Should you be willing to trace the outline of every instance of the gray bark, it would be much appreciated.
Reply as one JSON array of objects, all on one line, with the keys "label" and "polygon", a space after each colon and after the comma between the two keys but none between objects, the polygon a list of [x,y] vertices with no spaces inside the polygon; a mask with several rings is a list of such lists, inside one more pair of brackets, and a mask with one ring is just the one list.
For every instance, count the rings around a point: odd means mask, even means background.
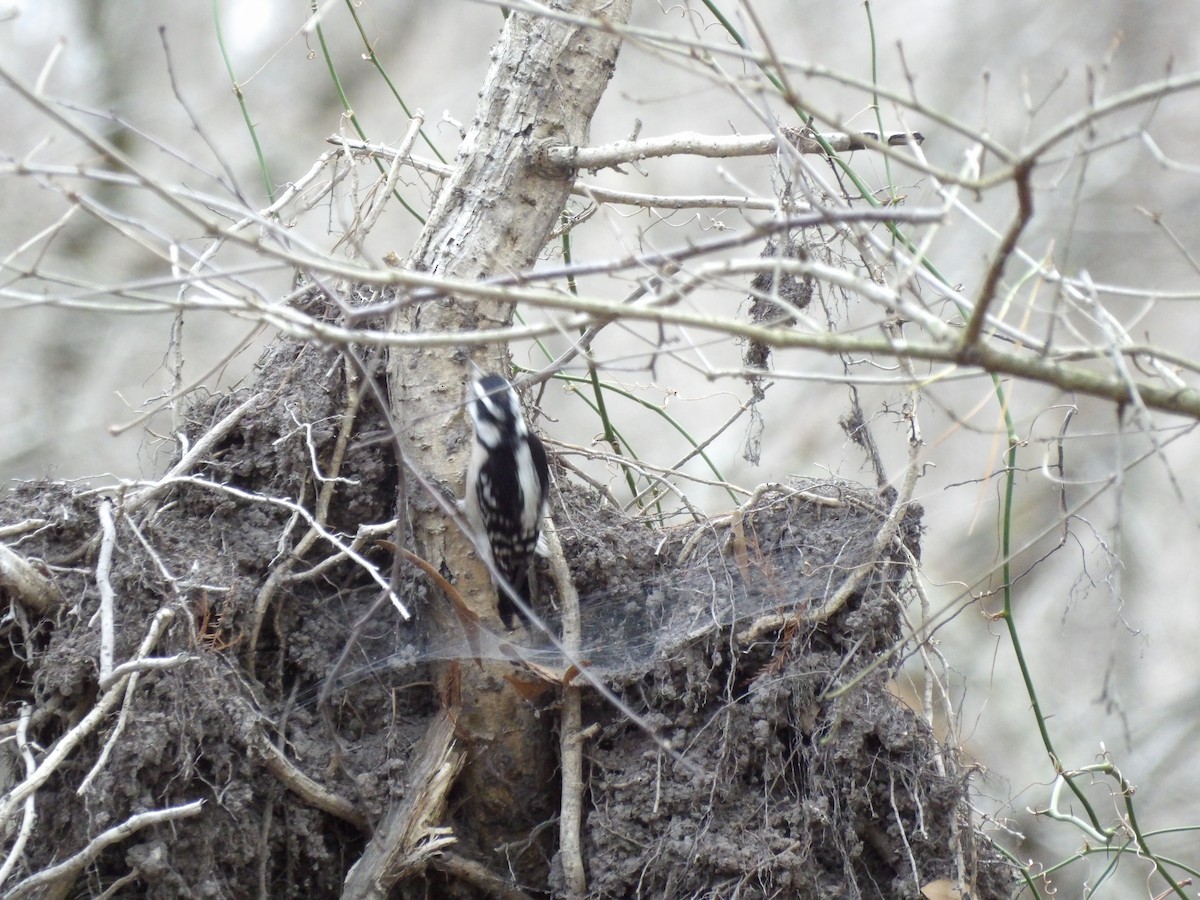
[{"label": "gray bark", "polygon": [[[445,184],[422,235],[406,261],[409,268],[465,279],[528,268],[545,244],[567,200],[575,171],[538,169],[539,150],[551,145],[586,144],[590,120],[613,72],[619,43],[611,32],[513,13],[508,19],[474,119],[457,157],[455,173]],[[537,717],[535,708],[511,686],[512,667],[492,661],[443,664],[438,676],[439,692],[455,725],[454,738],[464,748],[467,762],[453,790],[453,827],[461,849],[498,872],[512,872],[520,884],[544,887],[547,875],[544,859],[553,848],[529,846],[531,830],[555,814],[555,762],[548,715]],[[460,493],[471,440],[462,402],[470,372],[467,353],[435,349],[395,351],[387,363],[391,402],[408,458],[430,478]],[[466,602],[493,629],[500,628],[495,609],[495,589],[467,540],[429,498],[410,493],[408,509],[418,554],[451,576]],[[390,326],[398,332],[447,332],[508,324],[512,305],[447,297],[401,309]],[[596,14],[615,24],[627,20],[633,0],[579,0],[558,4],[572,14]],[[436,595],[426,612],[439,630],[460,627],[448,601]],[[474,359],[485,370],[506,371],[506,347],[496,345]],[[542,839],[550,838],[554,829],[542,829]]]}]

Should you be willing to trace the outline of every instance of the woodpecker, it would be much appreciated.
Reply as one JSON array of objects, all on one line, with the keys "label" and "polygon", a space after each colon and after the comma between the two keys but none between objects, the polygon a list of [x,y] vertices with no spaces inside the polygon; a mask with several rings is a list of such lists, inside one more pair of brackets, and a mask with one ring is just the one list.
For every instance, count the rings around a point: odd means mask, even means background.
[{"label": "woodpecker", "polygon": [[[549,472],[545,447],[524,420],[516,392],[505,378],[490,373],[472,381],[467,406],[474,426],[474,442],[466,478],[465,496],[460,505],[476,536],[479,552],[488,554],[495,567],[522,600],[529,604],[529,572],[548,502]],[[514,629],[519,609],[502,585],[498,587],[498,614],[508,630]]]}]

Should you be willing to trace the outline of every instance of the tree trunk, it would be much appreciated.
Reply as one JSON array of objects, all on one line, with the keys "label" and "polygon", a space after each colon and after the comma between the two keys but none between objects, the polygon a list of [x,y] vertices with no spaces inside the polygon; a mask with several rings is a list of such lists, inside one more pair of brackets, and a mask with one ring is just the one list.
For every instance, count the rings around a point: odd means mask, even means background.
[{"label": "tree trunk", "polygon": [[[619,41],[611,32],[517,13],[509,15],[475,118],[458,154],[456,170],[444,187],[407,267],[467,280],[530,267],[547,241],[568,197],[575,173],[538,171],[535,151],[548,144],[579,145],[587,141],[590,120],[615,67]],[[512,667],[493,661],[443,664],[438,674],[439,690],[455,723],[454,736],[466,751],[466,764],[454,790],[452,824],[462,852],[530,887],[545,887],[548,849],[529,846],[532,829],[552,816],[556,802],[555,760],[548,716],[542,716],[506,681]],[[468,355],[435,348],[394,351],[387,367],[392,408],[409,459],[428,477],[461,493],[471,438],[462,403],[469,374]],[[468,605],[493,629],[498,629],[494,586],[468,541],[428,498],[410,492],[409,515],[418,554],[451,576]],[[397,331],[447,332],[508,324],[513,307],[446,297],[401,309],[390,324]],[[626,21],[633,0],[577,0],[556,5],[572,15],[598,14],[614,24]],[[439,632],[460,627],[445,598],[434,595],[426,614]],[[505,371],[507,352],[497,345],[474,360],[485,370]]]}]

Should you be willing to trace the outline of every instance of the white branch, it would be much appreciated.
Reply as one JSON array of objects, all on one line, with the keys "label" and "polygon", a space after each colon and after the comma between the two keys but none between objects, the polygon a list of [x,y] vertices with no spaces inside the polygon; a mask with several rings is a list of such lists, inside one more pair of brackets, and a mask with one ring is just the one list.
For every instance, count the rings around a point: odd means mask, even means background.
[{"label": "white branch", "polygon": [[106,764],[117,742],[123,734],[129,719],[131,706],[130,701],[135,692],[141,671],[145,669],[170,668],[191,658],[184,653],[168,658],[148,658],[131,660],[115,668],[107,680],[101,680],[100,687],[104,691],[118,678],[129,676],[127,688],[116,725],[109,734],[95,762],[76,790],[76,795],[83,796]]},{"label": "white branch", "polygon": [[[36,802],[34,794],[25,797],[23,819],[17,838],[4,863],[0,868],[0,888],[6,882],[17,862],[21,857],[36,820]],[[18,751],[25,765],[27,778],[36,770],[36,762],[28,742],[28,728],[32,715],[32,708],[27,704],[23,704],[20,711],[16,734],[16,740]],[[0,827],[7,831],[7,822],[0,819]]]},{"label": "white branch", "polygon": [[104,849],[125,839],[146,826],[194,816],[200,812],[204,801],[197,800],[182,805],[136,814],[120,824],[105,831],[90,841],[86,847],[57,865],[42,871],[21,882],[7,895],[11,900],[30,895],[36,890],[69,879],[73,882],[87,865],[94,861]]},{"label": "white branch", "polygon": [[171,657],[149,657],[132,659],[116,667],[110,674],[107,680],[100,680],[100,690],[106,690],[119,679],[128,676],[128,685],[117,723],[107,738],[96,761],[75,791],[80,796],[85,794],[95,778],[103,768],[124,731],[129,719],[131,710],[130,699],[134,695],[141,671],[173,668],[195,658],[187,654],[177,654]]},{"label": "white branch", "polygon": [[101,684],[109,681],[113,666],[114,642],[114,611],[115,593],[111,584],[112,557],[116,543],[116,530],[112,500],[104,497],[99,506],[99,515],[102,537],[96,571],[96,577],[100,598],[99,616],[100,624],[99,676]]},{"label": "white branch", "polygon": [[133,659],[116,666],[111,673],[107,681],[101,681],[99,685],[102,690],[106,690],[119,679],[128,675],[133,675],[147,671],[158,671],[171,669],[200,658],[189,653],[180,653],[167,657],[152,657]]},{"label": "white branch", "polygon": [[194,485],[226,493],[247,501],[265,503],[287,509],[299,516],[321,537],[360,566],[387,594],[393,605],[405,620],[411,619],[411,614],[393,590],[387,578],[382,575],[378,569],[336,534],[323,527],[307,509],[291,500],[241,490],[234,487],[193,476],[184,476],[164,479],[153,484],[154,488],[177,483]]},{"label": "white branch", "polygon": [[[583,775],[582,718],[581,688],[576,684],[563,683],[562,712],[560,728],[560,766],[562,774],[559,832],[560,855],[568,896],[574,900],[587,896],[587,882],[582,849],[584,779]],[[555,584],[562,599],[562,644],[572,656],[580,654],[581,636],[580,602],[557,531],[552,521],[547,520],[544,534],[548,545]]]},{"label": "white branch", "polygon": [[0,542],[0,590],[32,611],[39,614],[47,614],[63,602],[62,594],[52,580],[37,571],[31,563],[4,544]]},{"label": "white branch", "polygon": [[[661,138],[618,142],[594,148],[556,146],[544,150],[550,166],[571,166],[590,171],[638,161],[642,159],[672,155],[695,155],[718,158],[774,154],[779,146],[774,135],[716,136],[686,133]],[[580,181],[573,186],[571,193],[599,203],[624,204],[665,209],[724,208],[774,211],[780,207],[776,198],[729,195],[669,196],[620,191]],[[888,132],[881,141],[874,131],[860,134],[835,133],[823,136],[835,152],[923,142],[921,133]],[[356,154],[394,160],[404,151],[387,145],[333,136],[326,139]],[[413,168],[444,179],[454,171],[450,165],[410,155],[404,161]],[[796,129],[783,128],[783,133],[796,141],[795,146],[804,153],[825,153],[820,144],[813,137],[800,137]]]},{"label": "white branch", "polygon": [[[571,167],[592,172],[646,159],[680,155],[689,155],[713,158],[727,158],[775,154],[781,147],[774,134],[721,136],[685,132],[657,138],[620,141],[594,148],[559,146],[546,148],[544,152],[548,164],[558,167]],[[924,139],[921,133],[889,132],[881,140],[877,132],[835,133],[821,136],[832,151],[841,152],[872,148],[883,148],[911,143],[921,143]],[[825,154],[826,149],[813,133],[792,128],[782,128],[781,132],[800,153]]]},{"label": "white branch", "polygon": [[260,400],[260,396],[252,391],[250,396],[226,415],[223,419],[207,431],[161,480],[127,498],[122,505],[126,514],[133,512],[165,491],[169,479],[178,477],[192,470],[206,453],[210,452],[216,443],[224,438],[253,405]]},{"label": "white branch", "polygon": [[[67,757],[111,712],[123,696],[130,676],[124,676],[116,681],[84,717],[81,721],[62,736],[47,753],[40,765],[19,784],[6,794],[0,802],[0,826],[8,820],[16,807],[44,785]],[[136,655],[138,659],[146,657],[156,644],[166,625],[174,615],[172,608],[163,608],[156,614]]]}]

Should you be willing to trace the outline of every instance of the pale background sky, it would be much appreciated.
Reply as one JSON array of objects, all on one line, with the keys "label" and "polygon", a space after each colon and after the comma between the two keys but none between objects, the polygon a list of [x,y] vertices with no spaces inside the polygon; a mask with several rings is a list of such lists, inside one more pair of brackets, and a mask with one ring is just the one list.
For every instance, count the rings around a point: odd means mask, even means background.
[{"label": "pale background sky", "polygon": [[[1198,725],[1197,598],[1186,564],[1197,543],[1197,438],[1184,434],[1085,509],[1064,549],[1020,583],[1016,603],[1026,647],[1053,735],[1068,766],[1092,763],[1104,744],[1133,784],[1145,829],[1200,821],[1200,783],[1190,763]],[[1088,105],[1090,82],[1102,98],[1196,67],[1200,3],[884,0],[873,5],[881,84],[906,90],[899,42],[919,100],[1015,149]],[[158,29],[163,25],[180,93],[253,207],[265,206],[262,182],[218,47],[210,4],[18,2],[0,23],[0,64],[30,85],[55,52],[44,93],[69,103],[69,115],[105,131],[107,111],[215,171],[218,166],[172,92]],[[0,475],[8,479],[152,476],[165,462],[140,428],[114,439],[107,430],[169,387],[171,315],[133,316],[4,303],[0,312]],[[1195,292],[1200,284],[1196,171],[1168,171],[1133,139],[1092,156],[1082,171],[1073,137],[1039,173],[1035,220],[1021,245],[1035,257],[1050,254],[1065,271],[1149,291]],[[993,568],[998,481],[982,479],[1001,468],[996,409],[984,379],[934,387],[921,415],[930,467],[916,498],[927,508],[924,563],[936,609]],[[1038,829],[1024,809],[1047,804],[1049,775],[1005,637],[972,606],[942,633],[968,750],[988,771],[977,784],[983,809],[1008,800],[1015,827],[1053,842],[1051,851],[1031,844],[1020,851],[1052,862],[1083,840],[1064,825]],[[307,6],[260,0],[220,3],[223,32],[275,181],[282,184],[306,172],[343,123],[316,37],[299,33]],[[458,141],[452,120],[468,124],[501,22],[496,9],[462,0],[394,2],[357,7],[383,65],[408,105],[425,110],[430,134],[449,159]],[[627,46],[592,127],[592,143],[625,138],[639,119],[644,137],[690,130],[717,134],[763,132],[751,111],[708,81],[641,48]],[[712,447],[727,475],[747,485],[797,474],[872,479],[835,424],[846,405],[846,389],[826,382],[779,383],[769,395],[762,467],[740,462],[741,429]],[[863,3],[757,2],[777,54],[869,79],[869,36]],[[1019,544],[1046,529],[1016,566],[1020,571],[1056,543],[1057,491],[1041,471],[1045,438],[1057,433],[1068,397],[1020,385],[1012,393],[1014,414],[1031,443],[1021,456]],[[124,240],[78,214],[38,266],[96,283],[119,284],[164,273]],[[374,69],[362,61],[363,44],[341,3],[327,6],[326,33],[348,96],[373,141],[398,142],[407,125]],[[1083,400],[1067,446],[1069,497],[1076,502],[1150,445],[1144,436],[1117,437],[1111,408]],[[595,180],[628,190],[661,193],[732,193],[723,172],[763,194],[772,192],[770,162],[685,159]],[[5,86],[0,86],[0,158],[68,162],[95,160]],[[5,169],[0,182],[0,259],[65,213],[61,196]],[[1189,299],[1153,305],[1135,296],[1108,306],[1135,336],[1195,356],[1199,318]],[[649,390],[699,429],[735,409],[737,385],[701,383],[668,361]],[[576,244],[576,259],[608,258],[613,237],[641,225],[645,247],[670,247],[710,233],[685,213],[651,227],[610,210]],[[1200,166],[1200,91],[1162,101],[1148,131],[1167,155],[1184,165]],[[993,239],[960,218],[932,246],[937,265],[970,296],[977,288]],[[250,326],[217,314],[188,316],[182,344],[189,378],[207,371]],[[796,80],[803,99],[861,129],[874,127],[865,95],[815,78]],[[969,143],[963,136],[906,112],[932,163],[957,170]],[[123,147],[162,178],[209,189],[211,180],[146,142],[131,138]],[[367,258],[407,251],[417,223],[393,205],[368,240]],[[560,393],[548,393],[549,433],[583,444],[593,428]],[[640,0],[635,24],[679,32],[708,14]],[[890,468],[898,478],[906,435],[893,416],[874,422]],[[970,203],[995,228],[1004,228],[1012,208],[1011,189],[999,189]],[[296,226],[320,246],[332,246],[340,211],[313,211]],[[258,355],[252,348],[204,383],[211,390],[237,383]],[[1093,144],[1147,121],[1148,108],[1101,121]],[[126,213],[162,216],[161,207],[110,190],[99,197]],[[910,204],[933,203],[926,179],[900,171]],[[780,354],[781,368],[837,372],[831,361]],[[250,276],[271,296],[288,288],[287,272]],[[615,362],[626,347],[617,334],[598,345],[600,358]],[[854,165],[882,185],[883,164],[859,153]],[[652,435],[659,424],[619,409],[632,430]],[[864,391],[868,415],[896,395]],[[884,106],[885,127],[902,127],[897,109]],[[0,288],[33,290],[3,271]],[[1142,210],[1160,214],[1179,247]],[[648,386],[649,373],[630,373],[624,378]],[[1120,567],[1100,552],[1106,546],[1120,553]],[[719,496],[700,495],[719,512]]]}]

